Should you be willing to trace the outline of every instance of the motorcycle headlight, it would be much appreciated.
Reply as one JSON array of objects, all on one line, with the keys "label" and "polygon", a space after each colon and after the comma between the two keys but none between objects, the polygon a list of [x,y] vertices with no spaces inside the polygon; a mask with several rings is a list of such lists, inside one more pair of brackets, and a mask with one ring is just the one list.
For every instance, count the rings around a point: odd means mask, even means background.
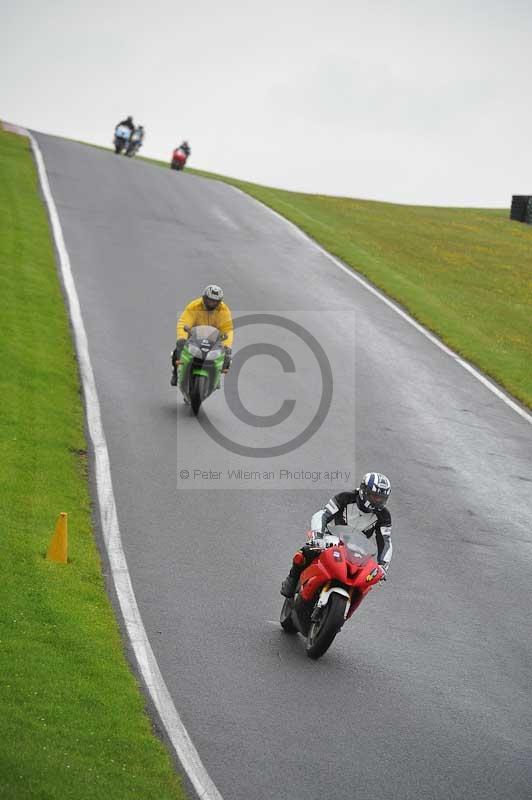
[{"label": "motorcycle headlight", "polygon": [[189,343],[187,346],[189,353],[194,357],[203,358],[203,354],[199,346],[194,343]]}]

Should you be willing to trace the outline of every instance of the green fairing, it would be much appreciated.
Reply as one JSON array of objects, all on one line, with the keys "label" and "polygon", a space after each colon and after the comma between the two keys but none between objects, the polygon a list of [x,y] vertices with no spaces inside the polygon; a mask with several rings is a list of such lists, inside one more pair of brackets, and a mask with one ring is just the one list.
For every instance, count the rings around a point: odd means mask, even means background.
[{"label": "green fairing", "polygon": [[198,357],[193,355],[189,351],[187,342],[183,349],[180,358],[180,363],[178,369],[178,384],[185,398],[191,401],[193,413],[197,414],[199,407],[198,403],[194,409],[193,385],[196,379],[203,378],[208,381],[208,390],[206,395],[201,399],[205,400],[214,390],[220,388],[222,371],[225,360],[225,353],[221,351],[215,360],[194,365],[194,359]]}]

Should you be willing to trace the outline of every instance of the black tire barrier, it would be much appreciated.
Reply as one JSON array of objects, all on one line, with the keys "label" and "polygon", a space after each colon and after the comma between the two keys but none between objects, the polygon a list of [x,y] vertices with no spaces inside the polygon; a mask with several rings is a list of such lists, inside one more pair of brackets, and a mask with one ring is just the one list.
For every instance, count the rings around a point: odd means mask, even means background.
[{"label": "black tire barrier", "polygon": [[510,214],[510,219],[528,224],[532,224],[532,196],[528,195],[513,195]]}]

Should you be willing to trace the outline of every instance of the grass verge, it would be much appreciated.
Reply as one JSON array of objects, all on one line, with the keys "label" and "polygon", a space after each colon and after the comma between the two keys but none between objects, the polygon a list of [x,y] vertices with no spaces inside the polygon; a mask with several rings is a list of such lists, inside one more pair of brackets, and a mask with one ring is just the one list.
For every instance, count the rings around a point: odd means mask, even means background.
[{"label": "grass verge", "polygon": [[195,174],[224,181],[241,189],[293,222],[327,250],[363,275],[406,309],[412,316],[437,335],[451,348],[495,380],[528,407],[532,409],[532,227],[509,220],[509,211],[499,210],[409,206],[336,197],[289,192],[195,170]]},{"label": "grass verge", "polygon": [[[0,528],[2,532],[2,558],[0,564],[0,796],[14,800],[87,800],[101,797],[182,800],[185,795],[167,750],[154,734],[139,687],[125,659],[120,633],[104,587],[101,566],[91,529],[84,420],[77,369],[65,307],[57,276],[51,239],[28,140],[0,130],[0,360]],[[59,511],[69,511],[70,563],[64,566],[46,562],[44,555]]]},{"label": "grass verge", "polygon": [[[194,174],[228,183],[246,192],[294,223],[328,251],[366,277],[450,347],[497,382],[526,406],[532,409],[532,227],[509,220],[509,211],[503,210],[410,206],[329,196],[304,194],[271,188],[195,169],[187,169]],[[167,168],[167,162],[144,159]]]}]

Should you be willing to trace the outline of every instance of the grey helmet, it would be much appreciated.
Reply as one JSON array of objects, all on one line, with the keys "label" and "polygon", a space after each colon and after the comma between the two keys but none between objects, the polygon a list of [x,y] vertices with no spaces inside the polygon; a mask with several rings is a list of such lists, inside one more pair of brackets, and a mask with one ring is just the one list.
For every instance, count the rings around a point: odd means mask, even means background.
[{"label": "grey helmet", "polygon": [[223,290],[220,286],[211,284],[204,289],[202,297],[204,306],[207,310],[212,311],[216,309],[222,301],[224,296]]}]

